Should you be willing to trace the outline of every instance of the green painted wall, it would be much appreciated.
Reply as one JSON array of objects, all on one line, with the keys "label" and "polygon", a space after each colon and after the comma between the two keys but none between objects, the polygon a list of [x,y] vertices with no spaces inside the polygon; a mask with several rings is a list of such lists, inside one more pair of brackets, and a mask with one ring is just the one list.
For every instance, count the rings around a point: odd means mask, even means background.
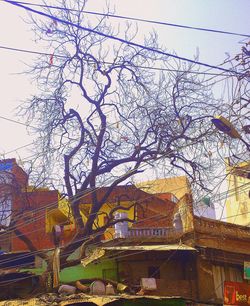
[{"label": "green painted wall", "polygon": [[47,265],[45,261],[43,260],[42,259],[42,263],[40,267],[38,268],[26,268],[20,269],[20,272],[30,272],[36,275],[41,275],[46,271],[47,267]]},{"label": "green painted wall", "polygon": [[116,262],[114,261],[104,261],[97,264],[90,264],[86,267],[81,266],[83,265],[78,265],[76,266],[63,269],[60,273],[60,282],[65,283],[74,281],[82,279],[94,278],[98,278],[111,279],[117,281],[117,269]]},{"label": "green painted wall", "polygon": [[[99,263],[95,264],[90,264],[86,267],[84,267],[80,264],[75,266],[66,268],[61,270],[60,275],[60,282],[64,283],[71,282],[82,279],[93,278],[100,278],[109,279],[117,281],[118,280],[117,269],[117,265],[115,261],[111,261],[105,260],[103,262],[99,260]],[[28,271],[37,275],[41,275],[42,273],[46,271],[47,266],[45,261],[43,261],[41,267],[28,269],[28,268],[21,269],[21,272],[25,272]]]}]

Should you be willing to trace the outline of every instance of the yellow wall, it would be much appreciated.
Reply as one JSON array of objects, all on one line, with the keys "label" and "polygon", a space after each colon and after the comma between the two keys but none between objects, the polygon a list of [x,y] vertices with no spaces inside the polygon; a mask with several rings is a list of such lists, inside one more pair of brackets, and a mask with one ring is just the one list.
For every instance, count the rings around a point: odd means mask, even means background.
[{"label": "yellow wall", "polygon": [[177,177],[166,178],[149,181],[141,182],[136,184],[136,188],[137,187],[146,192],[154,194],[159,193],[171,193],[175,195],[178,199],[182,198],[185,194],[190,193],[190,188],[189,183],[186,176],[175,176]]},{"label": "yellow wall", "polygon": [[[227,178],[228,190],[226,202],[226,221],[229,222],[241,225],[250,225],[250,200],[249,196],[250,188],[250,180],[247,178],[231,174],[230,173]],[[239,164],[231,166],[227,164],[227,174],[233,171],[234,167],[243,167],[248,165],[249,163],[244,162],[244,163]]]},{"label": "yellow wall", "polygon": [[70,223],[74,226],[74,222],[72,214],[70,212],[70,208],[67,199],[63,198],[62,199],[59,193],[58,196],[58,208],[46,209],[46,231],[47,233],[52,232],[53,226],[57,224]]},{"label": "yellow wall", "polygon": [[68,200],[66,198],[62,198],[59,194],[58,203],[58,207],[65,215],[70,217],[71,216],[70,211],[70,206]]},{"label": "yellow wall", "polygon": [[[51,210],[47,210],[46,215],[46,232],[51,232],[54,225],[59,224],[65,222],[69,222],[74,226],[74,220],[72,215],[70,212],[70,207],[68,203],[67,199],[63,199],[59,198],[58,203],[58,208],[53,209]],[[115,207],[116,204],[105,203],[102,207],[95,221],[93,228],[96,228],[97,226],[102,227],[105,222],[105,218],[106,214],[109,214],[110,210]],[[81,213],[84,223],[85,223],[90,212],[91,206],[90,204],[81,204]],[[133,220],[135,211],[134,207],[132,207],[128,210],[123,210],[121,209],[116,212],[127,212],[128,218]],[[114,233],[114,228],[109,228],[106,232],[105,237],[110,239]],[[125,201],[119,204],[125,207],[130,207],[133,202]],[[129,223],[129,226],[132,226],[132,223]]]},{"label": "yellow wall", "polygon": [[[96,228],[97,226],[102,227],[105,223],[105,218],[106,214],[109,214],[110,210],[116,206],[116,204],[105,203],[102,207],[95,221],[93,228]],[[84,204],[85,205],[82,205],[81,213],[82,211],[83,220],[86,221],[87,217],[89,214],[90,208],[90,204]],[[120,209],[116,212],[123,212],[127,213],[128,218],[132,220],[134,220],[134,216],[135,212],[134,206],[133,206],[128,210],[124,210]],[[106,239],[111,239],[113,234],[114,234],[114,228],[110,228],[106,230],[105,235]],[[121,206],[127,207],[132,206],[130,205],[134,202],[125,201],[120,203]],[[132,223],[129,223],[128,226],[132,226]]]}]

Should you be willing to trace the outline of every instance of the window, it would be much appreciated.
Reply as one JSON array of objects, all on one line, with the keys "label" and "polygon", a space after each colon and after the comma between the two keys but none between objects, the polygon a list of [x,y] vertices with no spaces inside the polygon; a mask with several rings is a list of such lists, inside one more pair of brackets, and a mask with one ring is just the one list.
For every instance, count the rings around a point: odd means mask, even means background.
[{"label": "window", "polygon": [[160,266],[151,266],[149,267],[148,268],[148,276],[149,278],[153,278],[160,279]]},{"label": "window", "polygon": [[224,281],[242,282],[242,272],[240,268],[232,267],[226,267],[218,265],[213,265],[212,269],[214,282],[215,291],[217,298],[223,298],[223,291]]}]

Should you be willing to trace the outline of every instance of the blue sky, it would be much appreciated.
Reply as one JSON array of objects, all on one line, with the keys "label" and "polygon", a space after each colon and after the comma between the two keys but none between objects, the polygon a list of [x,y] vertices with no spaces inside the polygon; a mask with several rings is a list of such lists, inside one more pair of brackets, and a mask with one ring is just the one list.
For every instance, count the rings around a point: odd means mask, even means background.
[{"label": "blue sky", "polygon": [[[249,14],[250,8],[250,1],[246,0],[160,0],[152,1],[146,0],[134,0],[120,1],[114,0],[117,9],[117,13],[124,15],[137,16],[149,19],[160,20],[172,23],[229,31],[249,34],[250,24]],[[171,51],[174,50],[180,55],[188,57],[192,57],[198,47],[200,51],[200,59],[208,62],[212,64],[216,64],[222,62],[225,57],[225,52],[232,54],[236,53],[240,48],[238,43],[242,38],[235,36],[218,34],[191,30],[160,26],[154,26],[158,33],[160,41]],[[143,25],[142,33],[148,26]],[[127,5],[122,5],[125,1]]]}]

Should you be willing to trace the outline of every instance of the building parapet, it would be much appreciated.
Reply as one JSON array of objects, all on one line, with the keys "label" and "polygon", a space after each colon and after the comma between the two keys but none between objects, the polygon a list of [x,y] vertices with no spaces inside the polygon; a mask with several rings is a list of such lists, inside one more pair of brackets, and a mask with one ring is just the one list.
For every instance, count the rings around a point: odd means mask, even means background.
[{"label": "building parapet", "polygon": [[237,239],[250,239],[250,228],[246,226],[242,226],[237,224],[233,224],[216,220],[208,219],[200,217],[194,217],[194,221],[195,229],[196,232],[205,233],[212,235],[220,235],[226,236]]}]

